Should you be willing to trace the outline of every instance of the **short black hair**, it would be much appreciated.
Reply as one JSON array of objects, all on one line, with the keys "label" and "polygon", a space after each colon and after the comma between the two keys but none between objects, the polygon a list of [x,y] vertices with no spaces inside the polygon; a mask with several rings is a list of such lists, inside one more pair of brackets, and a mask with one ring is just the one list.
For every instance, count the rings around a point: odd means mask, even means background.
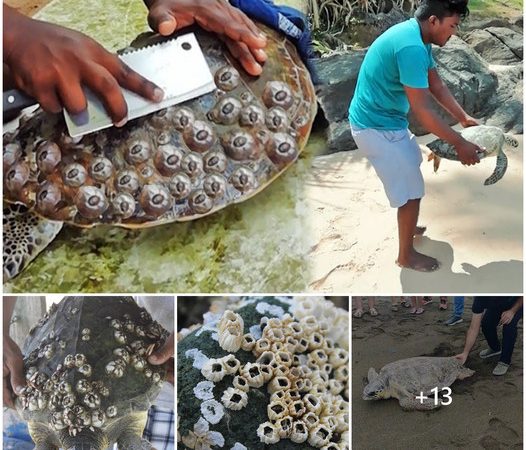
[{"label": "short black hair", "polygon": [[417,20],[423,21],[434,15],[441,21],[444,17],[449,17],[458,13],[462,21],[469,15],[468,0],[422,0],[414,15]]}]

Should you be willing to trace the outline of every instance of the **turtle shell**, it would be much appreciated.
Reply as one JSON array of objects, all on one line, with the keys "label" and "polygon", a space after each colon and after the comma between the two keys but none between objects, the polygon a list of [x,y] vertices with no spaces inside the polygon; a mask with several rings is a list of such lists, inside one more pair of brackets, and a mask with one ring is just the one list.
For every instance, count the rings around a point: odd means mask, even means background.
[{"label": "turtle shell", "polygon": [[66,297],[58,305],[54,305],[30,332],[23,349],[24,359],[24,371],[27,383],[17,401],[17,408],[23,418],[29,422],[47,423],[54,431],[74,436],[87,428],[105,430],[117,420],[134,412],[146,411],[158,394],[167,372],[164,367],[151,365],[146,361],[154,343],[156,348],[167,338],[168,332],[155,322],[144,308],[140,308],[131,297]]},{"label": "turtle shell", "polygon": [[211,93],[130,122],[122,128],[110,128],[75,139],[68,136],[63,117],[40,112],[22,120],[16,132],[4,135],[4,193],[8,201],[22,203],[46,218],[86,227],[101,223],[114,224],[129,228],[150,226],[176,221],[192,220],[214,212],[230,204],[243,201],[264,188],[296,160],[306,143],[316,111],[316,99],[310,76],[292,43],[277,33],[261,25],[268,38],[267,52],[268,58],[259,77],[248,76],[229,56],[223,44],[212,35],[201,30],[195,32],[215,80],[216,89]]}]

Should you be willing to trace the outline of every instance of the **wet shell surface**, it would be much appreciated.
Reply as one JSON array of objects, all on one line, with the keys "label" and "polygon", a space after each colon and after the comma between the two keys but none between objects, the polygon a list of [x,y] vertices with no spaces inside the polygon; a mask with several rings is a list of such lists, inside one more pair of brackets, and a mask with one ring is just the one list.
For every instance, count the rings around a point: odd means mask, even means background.
[{"label": "wet shell surface", "polygon": [[291,42],[263,26],[268,38],[267,59],[261,76],[253,78],[232,64],[227,53],[217,40],[204,32],[197,33],[199,41],[215,80],[216,89],[211,93],[130,122],[123,128],[110,128],[76,139],[69,137],[62,118],[49,115],[41,111],[22,121],[16,132],[4,134],[4,193],[7,201],[22,203],[46,218],[88,227],[101,223],[112,224],[133,228],[194,219],[214,212],[232,203],[241,202],[263,189],[296,160],[306,143],[316,111],[316,100],[309,74]]}]

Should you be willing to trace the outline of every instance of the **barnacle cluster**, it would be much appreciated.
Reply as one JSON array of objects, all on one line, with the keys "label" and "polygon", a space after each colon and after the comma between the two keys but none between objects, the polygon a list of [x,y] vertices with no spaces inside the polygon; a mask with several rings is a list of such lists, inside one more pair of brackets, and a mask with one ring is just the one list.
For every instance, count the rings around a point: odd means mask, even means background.
[{"label": "barnacle cluster", "polygon": [[[349,449],[348,419],[349,409],[348,399],[349,387],[348,351],[342,346],[347,346],[348,328],[348,317],[346,312],[333,307],[330,303],[318,298],[309,300],[302,306],[303,301],[291,302],[290,311],[298,311],[299,318],[284,312],[277,317],[266,314],[246,333],[242,315],[230,310],[224,311],[217,324],[217,340],[220,346],[228,354],[217,358],[205,358],[199,370],[206,380],[198,383],[194,389],[195,396],[201,400],[201,419],[211,424],[218,423],[225,413],[225,409],[238,412],[250,406],[251,392],[263,388],[269,397],[266,406],[266,420],[260,422],[256,432],[261,444],[270,445],[288,439],[299,446],[293,448],[320,448],[326,450]],[[207,443],[211,438],[208,426],[200,441],[199,431],[204,430],[203,424],[199,422],[181,439],[188,448],[214,448],[222,439],[216,440],[214,444]],[[333,332],[329,331],[329,322],[324,319],[331,318],[343,331]],[[218,402],[214,397],[214,388],[221,382],[221,392],[217,392]],[[310,311],[321,313],[318,317],[305,314]],[[266,313],[273,308],[269,307],[258,308]],[[199,351],[193,351],[192,355],[197,359]],[[336,342],[328,335],[334,335],[339,338]]]},{"label": "barnacle cluster", "polygon": [[[140,317],[134,321],[129,314],[124,314],[118,319],[108,316],[96,325],[98,330],[96,338],[92,338],[92,329],[85,327],[78,328],[78,338],[73,334],[73,340],[69,333],[75,333],[74,329],[61,329],[57,332],[50,330],[55,324],[47,322],[58,309],[53,305],[53,310],[44,317],[30,333],[30,339],[35,341],[36,346],[24,359],[26,384],[19,397],[19,404],[26,419],[48,422],[54,431],[66,430],[70,436],[75,436],[87,427],[92,431],[105,426],[109,419],[116,417],[120,412],[117,404],[120,399],[111,394],[115,378],[120,378],[129,370],[141,372],[147,381],[146,385],[161,385],[163,381],[157,368],[148,364],[146,358],[154,350],[155,344],[148,342],[165,340],[167,333],[144,309],[140,313]],[[70,306],[66,303],[58,313],[62,316],[57,320],[72,323],[71,328],[80,322],[79,308]],[[110,346],[115,347],[109,359],[100,340],[102,336],[109,336]],[[79,348],[87,351],[75,354],[67,352]],[[96,354],[98,349],[102,352],[101,357]],[[68,335],[71,341],[67,344]],[[47,324],[47,329],[41,328]]]}]

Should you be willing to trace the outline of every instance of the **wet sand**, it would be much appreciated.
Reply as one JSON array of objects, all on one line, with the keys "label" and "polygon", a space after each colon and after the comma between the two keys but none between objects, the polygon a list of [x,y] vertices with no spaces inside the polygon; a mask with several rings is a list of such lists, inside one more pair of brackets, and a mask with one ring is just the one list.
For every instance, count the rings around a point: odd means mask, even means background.
[{"label": "wet sand", "polygon": [[450,356],[461,352],[471,316],[471,298],[467,297],[463,323],[452,326],[444,326],[441,322],[449,317],[450,312],[438,311],[438,300],[427,306],[424,314],[420,316],[411,316],[406,308],[399,308],[399,312],[392,312],[390,300],[382,297],[377,303],[380,315],[374,319],[368,314],[352,321],[352,428],[353,450],[393,449],[486,449],[490,450],[522,448],[523,398],[523,350],[522,321],[509,373],[502,377],[496,377],[491,374],[497,360],[480,360],[477,353],[486,346],[482,332],[466,363],[467,367],[476,371],[475,375],[463,381],[456,381],[452,386],[452,404],[430,412],[406,412],[401,409],[396,399],[368,402],[361,399],[368,368],[373,367],[378,371],[385,364],[400,359],[418,356]]},{"label": "wet sand", "polygon": [[428,225],[426,235],[416,241],[416,249],[437,258],[442,264],[440,269],[433,273],[422,273],[400,268],[394,264],[398,250],[396,210],[390,208],[381,183],[371,165],[359,150],[316,157],[305,190],[307,204],[311,214],[310,258],[312,262],[312,273],[309,288],[314,291],[368,293],[409,293],[444,292],[491,293],[522,292],[523,276],[523,153],[522,136],[514,136],[521,142],[518,149],[506,151],[509,161],[507,172],[501,180],[492,186],[484,186],[483,182],[494,170],[496,158],[486,158],[474,167],[465,167],[458,162],[443,160],[437,173],[433,173],[433,163],[427,161],[428,149],[422,145],[429,142],[435,137],[423,136],[418,139],[423,153],[422,169],[426,186],[426,194],[421,203],[420,224]]}]

